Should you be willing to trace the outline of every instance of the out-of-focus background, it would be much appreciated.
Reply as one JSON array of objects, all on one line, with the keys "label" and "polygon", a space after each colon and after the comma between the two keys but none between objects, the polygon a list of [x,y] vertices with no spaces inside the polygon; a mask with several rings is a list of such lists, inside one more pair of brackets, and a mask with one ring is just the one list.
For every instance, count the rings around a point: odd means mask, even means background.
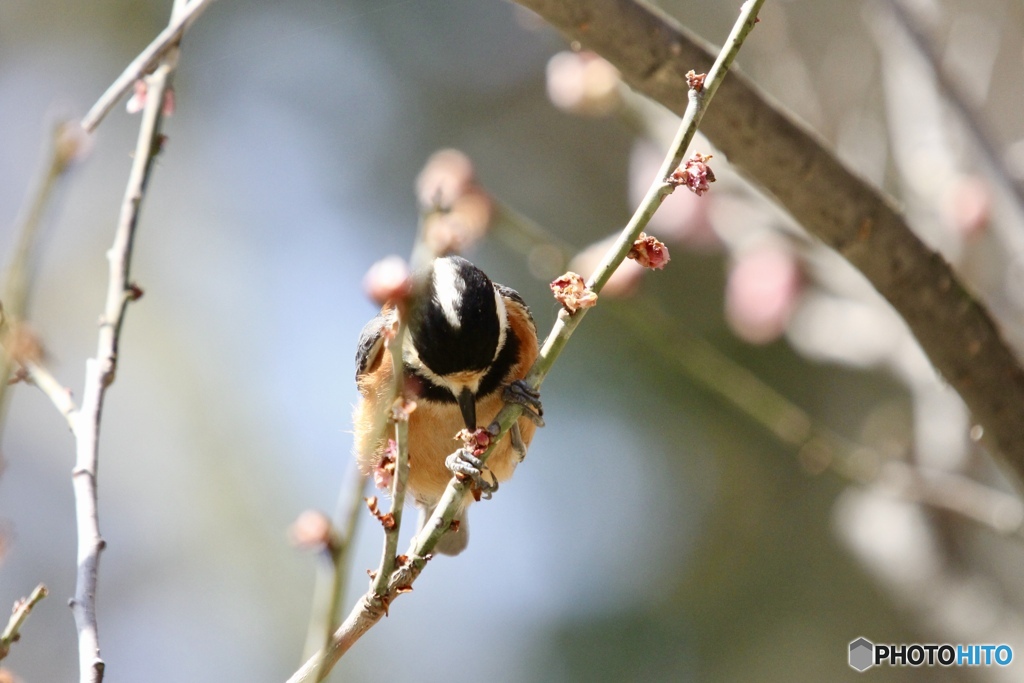
[{"label": "out-of-focus background", "polygon": [[[350,466],[354,340],[373,311],[360,286],[367,266],[383,256],[410,252],[418,215],[414,179],[435,149],[457,147],[475,163],[476,183],[495,200],[491,231],[467,253],[492,277],[521,291],[546,334],[557,310],[546,285],[567,254],[601,240],[625,224],[675,128],[671,115],[626,93],[602,62],[569,47],[535,16],[502,0],[219,1],[189,30],[176,79],[176,109],[142,214],[133,273],[146,295],[128,311],[118,375],[104,411],[99,476],[103,553],[97,603],[107,681],[280,681],[299,666],[317,559],[289,545],[287,527],[307,507],[331,512]],[[851,676],[846,646],[860,635],[876,642],[1006,642],[1024,655],[1021,505],[984,450],[959,399],[937,378],[896,316],[841,259],[819,248],[715,156],[716,183],[706,197],[674,196],[651,226],[673,253],[665,271],[625,276],[588,317],[543,387],[548,420],[515,478],[491,501],[473,506],[473,539],[463,556],[434,560],[414,588],[343,660],[331,680],[359,681],[412,674],[418,681],[839,680]],[[910,3],[780,0],[767,3],[738,67],[820,134],[853,168],[897,197],[924,239],[944,253],[993,311],[1014,343],[1024,340],[1024,234],[1019,189],[1024,173],[1024,11],[1015,0],[920,0]],[[80,116],[168,20],[169,2],[6,0],[0,10],[0,252],[7,263],[16,222],[56,122]],[[3,666],[28,683],[76,677],[75,627],[66,603],[74,588],[73,443],[64,423],[38,389],[14,386],[3,435],[0,483],[0,605],[8,605],[42,581],[50,588]],[[118,105],[65,183],[44,228],[28,318],[56,375],[79,395],[105,291],[106,263],[139,121]],[[725,39],[740,2],[664,2],[680,22],[713,43]],[[1004,669],[873,670],[879,680],[1020,680],[1021,663]],[[362,515],[350,585],[358,592],[380,555],[380,525]],[[551,233],[553,244],[525,236],[513,210]]]}]

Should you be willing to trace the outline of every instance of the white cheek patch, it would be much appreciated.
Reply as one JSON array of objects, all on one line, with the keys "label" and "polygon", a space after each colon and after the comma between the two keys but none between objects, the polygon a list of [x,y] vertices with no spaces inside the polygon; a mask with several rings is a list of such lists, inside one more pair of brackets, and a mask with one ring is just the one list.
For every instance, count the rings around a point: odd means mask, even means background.
[{"label": "white cheek patch", "polygon": [[457,330],[461,328],[461,322],[458,312],[463,296],[464,284],[459,281],[455,266],[449,259],[440,259],[435,262],[433,273],[433,284],[435,297],[446,319],[453,328]]},{"label": "white cheek patch", "polygon": [[495,288],[494,293],[496,306],[496,310],[499,322],[499,335],[492,362],[497,359],[498,356],[505,344],[508,330],[508,320],[507,311],[502,297],[499,291]]}]

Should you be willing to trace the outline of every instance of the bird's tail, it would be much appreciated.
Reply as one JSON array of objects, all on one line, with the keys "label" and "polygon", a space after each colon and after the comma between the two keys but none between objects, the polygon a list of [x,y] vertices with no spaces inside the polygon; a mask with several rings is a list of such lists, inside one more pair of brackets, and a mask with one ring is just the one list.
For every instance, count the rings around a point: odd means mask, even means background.
[{"label": "bird's tail", "polygon": [[[469,538],[468,519],[465,509],[454,521],[458,522],[456,530],[449,530],[441,537],[435,547],[435,552],[451,556],[459,555],[467,547]],[[419,522],[418,527],[421,531],[434,511],[434,507],[419,507]]]}]

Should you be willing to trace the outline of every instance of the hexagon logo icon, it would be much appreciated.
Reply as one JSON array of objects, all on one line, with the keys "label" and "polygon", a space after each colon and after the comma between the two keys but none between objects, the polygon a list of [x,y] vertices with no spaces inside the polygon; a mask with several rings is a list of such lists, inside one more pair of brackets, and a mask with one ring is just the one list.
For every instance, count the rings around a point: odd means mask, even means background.
[{"label": "hexagon logo icon", "polygon": [[858,671],[862,672],[873,666],[873,643],[862,637],[860,637],[849,644],[849,666]]}]

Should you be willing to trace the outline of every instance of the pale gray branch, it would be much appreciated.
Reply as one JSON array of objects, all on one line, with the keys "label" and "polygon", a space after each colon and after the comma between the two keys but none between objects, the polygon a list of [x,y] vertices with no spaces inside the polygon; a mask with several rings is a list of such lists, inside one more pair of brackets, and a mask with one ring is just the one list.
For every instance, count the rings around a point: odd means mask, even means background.
[{"label": "pale gray branch", "polygon": [[49,370],[43,365],[34,361],[26,360],[21,363],[28,374],[28,379],[43,392],[62,416],[66,419],[71,430],[75,431],[77,415],[77,407],[68,388],[58,381]]},{"label": "pale gray branch", "polygon": [[176,0],[170,23],[125,69],[119,77],[112,83],[82,119],[81,126],[86,132],[93,132],[102,120],[116,104],[118,100],[132,88],[135,82],[152,70],[164,55],[179,42],[186,29],[204,11],[212,4],[213,0],[192,0],[188,2]]}]

